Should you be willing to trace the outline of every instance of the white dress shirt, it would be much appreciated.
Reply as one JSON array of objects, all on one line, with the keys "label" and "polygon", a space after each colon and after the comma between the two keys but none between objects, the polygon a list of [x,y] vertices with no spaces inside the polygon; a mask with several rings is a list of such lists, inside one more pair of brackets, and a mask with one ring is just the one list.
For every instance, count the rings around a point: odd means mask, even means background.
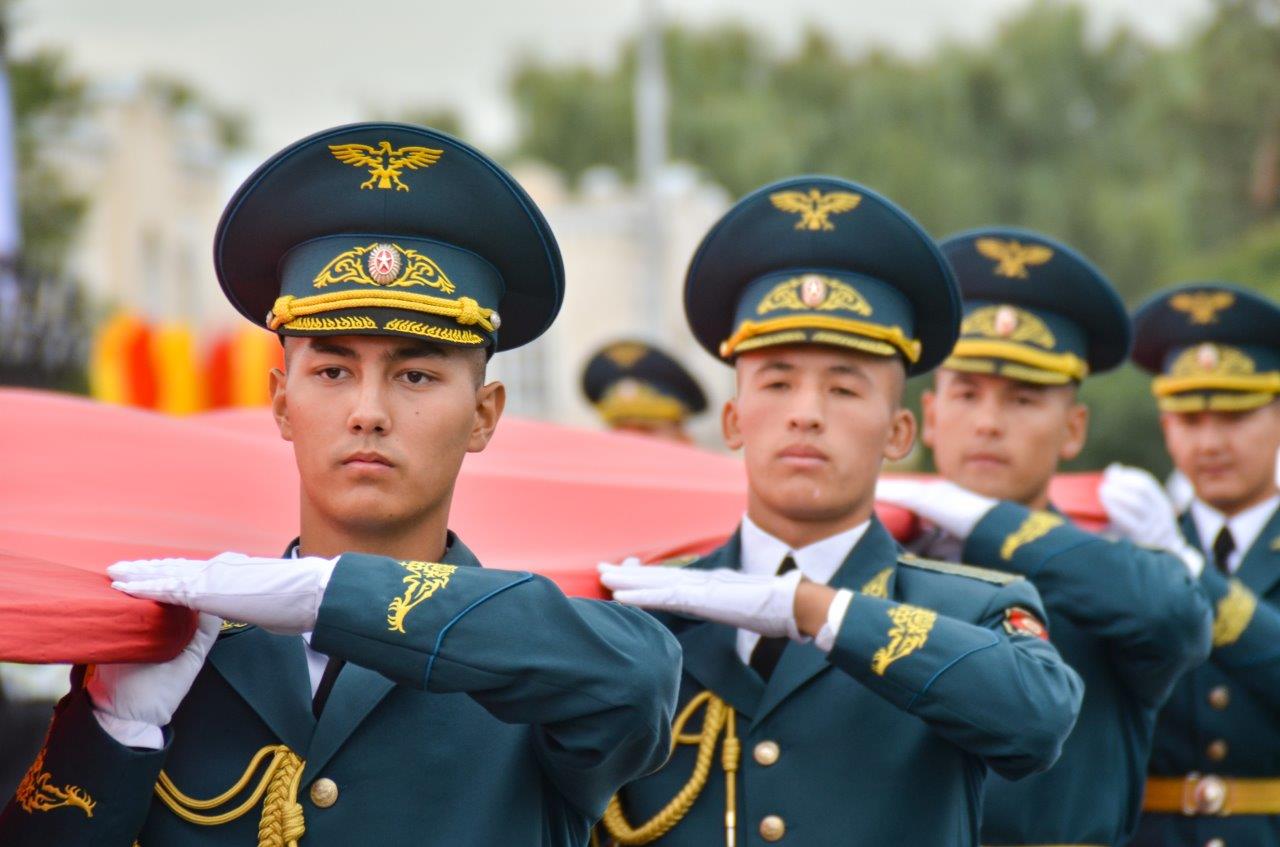
[{"label": "white dress shirt", "polygon": [[1198,497],[1192,500],[1190,508],[1192,518],[1201,542],[1202,547],[1209,557],[1213,557],[1213,544],[1224,524],[1228,527],[1235,544],[1233,552],[1228,556],[1227,563],[1228,571],[1233,574],[1239,569],[1244,557],[1256,541],[1272,515],[1280,505],[1280,495],[1276,495],[1229,518],[1202,501]]},{"label": "white dress shirt", "polygon": [[[869,520],[853,528],[796,550],[759,527],[747,515],[743,516],[740,533],[742,562],[741,567],[743,573],[774,576],[786,556],[790,555],[804,577],[816,583],[827,584],[841,566],[870,524]],[[831,604],[826,625],[815,639],[816,646],[829,653],[853,596],[851,591],[841,590]],[[738,654],[744,663],[749,663],[751,654],[760,638],[760,634],[739,628],[736,645]]]}]

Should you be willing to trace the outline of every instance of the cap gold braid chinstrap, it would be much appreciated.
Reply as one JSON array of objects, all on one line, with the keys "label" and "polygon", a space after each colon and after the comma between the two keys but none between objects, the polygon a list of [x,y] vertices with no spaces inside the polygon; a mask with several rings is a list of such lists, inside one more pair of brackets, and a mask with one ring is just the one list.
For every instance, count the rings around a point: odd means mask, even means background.
[{"label": "cap gold braid chinstrap", "polygon": [[777,318],[758,322],[744,321],[730,338],[720,344],[720,356],[728,359],[743,342],[761,335],[789,330],[827,330],[887,342],[902,353],[908,361],[914,363],[920,358],[921,346],[919,340],[908,338],[901,328],[845,318],[819,315],[805,315],[801,314]]},{"label": "cap gold braid chinstrap", "polygon": [[[1073,353],[1052,353],[1033,349],[1019,343],[1001,340],[967,339],[961,338],[956,344],[951,354],[952,358],[991,358],[1010,361],[1036,369],[1064,376],[1081,382],[1089,373],[1088,363]],[[944,368],[949,366],[944,362]]]},{"label": "cap gold braid chinstrap", "polygon": [[280,296],[274,303],[268,323],[269,329],[276,330],[296,318],[346,309],[369,308],[387,308],[411,311],[451,318],[465,326],[476,325],[488,332],[494,332],[499,324],[495,310],[480,306],[476,300],[463,296],[455,300],[413,293],[387,291],[374,293],[362,291],[341,291],[298,298],[292,295]]},{"label": "cap gold braid chinstrap", "polygon": [[[689,701],[673,723],[672,750],[679,744],[697,745],[694,771],[686,784],[668,804],[648,821],[639,827],[632,827],[626,819],[618,795],[611,798],[600,823],[617,844],[626,847],[648,844],[664,836],[684,818],[704,789],[711,771],[716,744],[723,730],[724,737],[720,758],[726,779],[725,825],[726,847],[734,847],[736,840],[736,774],[739,767],[741,748],[736,733],[736,711],[709,691],[703,691]],[[696,734],[684,734],[685,725],[695,712],[706,705],[701,731]]]},{"label": "cap gold braid chinstrap", "polygon": [[[183,820],[199,826],[217,826],[239,819],[262,801],[258,847],[295,847],[306,831],[303,810],[297,799],[305,762],[285,745],[270,745],[262,748],[254,755],[240,779],[224,793],[206,800],[192,798],[179,790],[163,770],[155,787],[155,794],[173,813]],[[207,814],[211,810],[227,805],[243,792],[264,759],[270,755],[270,760],[258,783],[249,796],[239,806],[218,814]]]}]

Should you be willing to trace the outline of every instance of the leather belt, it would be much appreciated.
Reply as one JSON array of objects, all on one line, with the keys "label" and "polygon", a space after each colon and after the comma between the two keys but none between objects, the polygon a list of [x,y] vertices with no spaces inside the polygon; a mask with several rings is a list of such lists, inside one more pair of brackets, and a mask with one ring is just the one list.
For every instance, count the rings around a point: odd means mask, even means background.
[{"label": "leather belt", "polygon": [[1280,814],[1280,778],[1233,778],[1206,774],[1192,773],[1184,777],[1149,777],[1142,807],[1145,812],[1174,813],[1190,816],[1223,816],[1243,814]]}]

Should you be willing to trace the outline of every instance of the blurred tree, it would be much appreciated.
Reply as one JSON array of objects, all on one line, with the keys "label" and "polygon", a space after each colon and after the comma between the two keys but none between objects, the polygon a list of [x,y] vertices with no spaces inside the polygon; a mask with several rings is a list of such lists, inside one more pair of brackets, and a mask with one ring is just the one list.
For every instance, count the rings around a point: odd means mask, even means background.
[{"label": "blurred tree", "polygon": [[[780,55],[759,36],[735,24],[700,31],[669,28],[665,41],[671,104],[671,158],[690,162],[738,195],[767,181],[800,172],[831,172],[855,178],[897,200],[937,235],[996,222],[1037,228],[1070,243],[1101,266],[1131,303],[1193,266],[1223,267],[1245,284],[1280,286],[1280,5],[1276,0],[1216,0],[1206,21],[1171,47],[1155,46],[1122,29],[1102,39],[1092,35],[1085,9],[1068,3],[1038,0],[1006,20],[986,44],[943,44],[922,60],[910,61],[879,50],[846,57],[822,31],[810,31],[791,55]],[[522,131],[518,153],[546,161],[574,181],[590,166],[604,164],[634,176],[632,89],[635,47],[628,45],[614,68],[600,69],[525,61],[514,76],[513,92]],[[1094,405],[1094,436],[1077,466],[1096,466],[1114,458],[1154,467],[1168,466],[1159,438],[1147,437],[1156,414],[1143,375],[1124,372],[1091,381],[1083,393]]]}]

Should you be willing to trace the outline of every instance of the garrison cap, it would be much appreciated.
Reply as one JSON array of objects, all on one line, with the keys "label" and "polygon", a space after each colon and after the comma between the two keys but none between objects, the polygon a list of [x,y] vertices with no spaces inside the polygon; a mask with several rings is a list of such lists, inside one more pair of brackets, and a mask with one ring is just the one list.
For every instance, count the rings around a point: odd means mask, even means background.
[{"label": "garrison cap", "polygon": [[705,395],[694,377],[675,359],[660,349],[639,340],[619,340],[605,346],[589,359],[582,377],[582,390],[605,422],[611,424],[623,421],[663,421],[678,422],[705,410],[707,403]]},{"label": "garrison cap", "polygon": [[1025,382],[1054,385],[1082,381],[1088,374],[1107,371],[1123,363],[1131,345],[1131,326],[1123,301],[1105,276],[1088,260],[1062,243],[1035,232],[1005,227],[990,227],[964,232],[942,241],[942,249],[955,272],[965,306],[959,341],[944,365],[947,369],[998,375]]},{"label": "garrison cap", "polygon": [[952,348],[959,322],[959,297],[950,269],[932,238],[897,205],[855,182],[832,176],[799,176],[764,186],[737,202],[705,236],[692,259],[686,278],[684,297],[686,315],[696,339],[711,354],[729,362],[741,352],[773,345],[804,343],[832,345],[883,356],[901,356],[910,374],[922,373],[936,366]]},{"label": "garrison cap", "polygon": [[1189,283],[1159,292],[1137,308],[1133,317],[1136,339],[1132,360],[1143,369],[1155,375],[1151,388],[1161,410],[1174,412],[1215,411],[1244,411],[1266,405],[1280,393],[1280,306],[1260,294],[1238,286],[1219,282]]},{"label": "garrison cap", "polygon": [[439,343],[506,350],[525,344],[545,332],[558,312],[563,296],[563,268],[557,244],[542,214],[514,179],[486,155],[446,134],[425,127],[381,122],[353,124],[322,131],[281,150],[257,169],[230,199],[217,228],[214,246],[215,269],[227,298],[248,320],[284,335],[305,336],[347,334],[397,335]]}]

